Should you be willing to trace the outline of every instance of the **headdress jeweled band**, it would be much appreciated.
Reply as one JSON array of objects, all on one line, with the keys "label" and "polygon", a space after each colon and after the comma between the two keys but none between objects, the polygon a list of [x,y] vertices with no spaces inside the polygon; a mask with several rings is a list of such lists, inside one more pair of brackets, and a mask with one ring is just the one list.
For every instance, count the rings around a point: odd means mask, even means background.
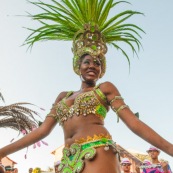
[{"label": "headdress jeweled band", "polygon": [[73,68],[75,72],[75,73],[79,75],[79,60],[82,55],[87,54],[88,54],[94,57],[99,57],[101,64],[102,70],[101,74],[100,78],[101,77],[104,75],[106,68],[106,64],[105,55],[107,51],[107,47],[105,42],[101,33],[98,29],[98,27],[96,24],[92,23],[92,24],[89,23],[84,25],[84,30],[80,30],[80,31],[76,33],[73,42],[73,46],[72,50],[74,54],[73,63]]}]

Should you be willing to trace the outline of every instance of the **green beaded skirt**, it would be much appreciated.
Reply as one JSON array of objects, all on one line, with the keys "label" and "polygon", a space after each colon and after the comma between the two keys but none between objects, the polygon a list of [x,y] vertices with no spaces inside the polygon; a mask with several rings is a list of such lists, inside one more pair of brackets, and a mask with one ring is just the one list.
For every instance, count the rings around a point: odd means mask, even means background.
[{"label": "green beaded skirt", "polygon": [[98,140],[87,142],[82,144],[74,143],[70,146],[70,148],[65,147],[63,150],[63,156],[61,160],[61,162],[58,168],[59,173],[81,173],[84,168],[85,164],[85,160],[90,160],[94,158],[96,154],[96,150],[95,148],[104,146],[104,150],[108,150],[110,145],[111,146],[115,149],[116,149],[116,144],[112,140],[105,138],[103,138]]}]

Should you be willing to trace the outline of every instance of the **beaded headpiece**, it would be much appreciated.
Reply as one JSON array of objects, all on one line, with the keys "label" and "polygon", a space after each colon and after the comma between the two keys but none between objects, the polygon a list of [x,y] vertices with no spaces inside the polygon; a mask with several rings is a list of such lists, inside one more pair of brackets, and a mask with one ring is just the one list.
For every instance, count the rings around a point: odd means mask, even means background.
[{"label": "beaded headpiece", "polygon": [[103,39],[103,37],[101,33],[98,29],[98,26],[93,23],[94,24],[85,24],[84,26],[84,30],[76,33],[73,42],[73,46],[72,50],[74,54],[73,63],[73,68],[76,74],[80,75],[79,68],[79,60],[82,55],[87,54],[91,55],[93,57],[99,57],[101,64],[102,70],[100,78],[101,77],[102,77],[105,72],[106,68],[106,64],[105,55],[107,51],[107,47]]},{"label": "beaded headpiece", "polygon": [[129,3],[125,1],[103,0],[74,0],[72,1],[62,0],[61,3],[56,0],[49,0],[53,4],[48,4],[41,1],[37,2],[30,2],[43,10],[43,13],[38,14],[34,15],[29,15],[32,19],[37,20],[41,23],[41,27],[37,29],[28,29],[33,31],[26,40],[24,44],[28,44],[32,47],[35,42],[45,40],[58,40],[73,41],[72,51],[74,55],[73,62],[73,68],[75,73],[79,75],[79,62],[81,55],[88,54],[94,57],[99,57],[101,61],[102,67],[101,78],[104,74],[106,69],[106,64],[105,55],[107,51],[107,46],[108,44],[121,51],[128,61],[129,65],[130,65],[129,57],[125,51],[118,44],[118,42],[123,42],[130,46],[133,53],[137,54],[135,44],[139,50],[141,44],[138,38],[140,38],[138,31],[144,32],[141,28],[133,24],[124,23],[127,19],[136,14],[143,14],[137,11],[127,10],[122,12],[114,15],[109,19],[108,18],[110,11],[115,7],[121,3]]}]

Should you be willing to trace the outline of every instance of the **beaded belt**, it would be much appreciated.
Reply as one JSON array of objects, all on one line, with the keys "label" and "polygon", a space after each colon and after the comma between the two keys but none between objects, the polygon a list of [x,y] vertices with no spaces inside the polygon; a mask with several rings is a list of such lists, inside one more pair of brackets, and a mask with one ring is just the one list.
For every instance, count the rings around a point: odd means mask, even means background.
[{"label": "beaded belt", "polygon": [[58,168],[58,171],[61,173],[67,173],[65,172],[71,173],[75,172],[80,173],[83,169],[85,165],[84,160],[89,160],[93,159],[96,154],[96,149],[94,148],[105,146],[104,149],[105,150],[109,150],[109,146],[112,146],[116,151],[116,146],[115,142],[110,139],[104,138],[97,140],[80,144],[75,143],[70,146],[70,148],[65,147],[63,150],[63,156],[61,160],[61,162]]}]

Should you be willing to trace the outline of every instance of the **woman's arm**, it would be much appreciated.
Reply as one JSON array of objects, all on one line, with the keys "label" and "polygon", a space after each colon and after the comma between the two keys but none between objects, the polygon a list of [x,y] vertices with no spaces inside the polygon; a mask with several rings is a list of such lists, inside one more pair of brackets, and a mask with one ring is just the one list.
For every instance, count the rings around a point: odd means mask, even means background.
[{"label": "woman's arm", "polygon": [[57,122],[53,119],[49,117],[47,117],[40,127],[33,131],[17,141],[4,147],[0,149],[0,159],[8,155],[24,148],[31,145],[47,136],[51,131],[55,125],[56,123]]},{"label": "woman's arm", "polygon": [[[100,86],[102,90],[105,94],[107,98],[108,103],[110,103],[110,105],[115,112],[118,110],[117,114],[121,119],[127,126],[127,127],[137,135],[146,141],[155,146],[159,148],[163,151],[172,156],[173,156],[173,145],[163,138],[151,128],[147,125],[138,119],[130,109],[125,103],[123,99],[124,98],[119,97],[120,95],[119,91],[117,89],[113,84],[109,82],[106,82],[102,85],[104,86]],[[116,100],[115,98],[116,96]]]},{"label": "woman's arm", "polygon": [[137,135],[154,146],[158,147],[159,148],[163,151],[172,156],[173,156],[173,145],[166,140],[157,133],[151,128],[147,125],[141,121],[132,113],[130,109],[125,109],[120,112],[119,111],[119,116],[123,122],[127,125],[129,129],[135,133]]},{"label": "woman's arm", "polygon": [[[47,116],[45,120],[40,127],[33,131],[17,141],[4,147],[0,149],[0,160],[4,157],[8,155],[24,148],[31,145],[40,140],[46,137],[52,130],[57,123],[57,120],[54,118],[56,117],[56,110],[53,105],[53,107],[50,112]],[[55,105],[61,100],[65,93],[63,91],[57,98],[54,105]],[[54,115],[55,115],[55,116],[51,116]]]}]

